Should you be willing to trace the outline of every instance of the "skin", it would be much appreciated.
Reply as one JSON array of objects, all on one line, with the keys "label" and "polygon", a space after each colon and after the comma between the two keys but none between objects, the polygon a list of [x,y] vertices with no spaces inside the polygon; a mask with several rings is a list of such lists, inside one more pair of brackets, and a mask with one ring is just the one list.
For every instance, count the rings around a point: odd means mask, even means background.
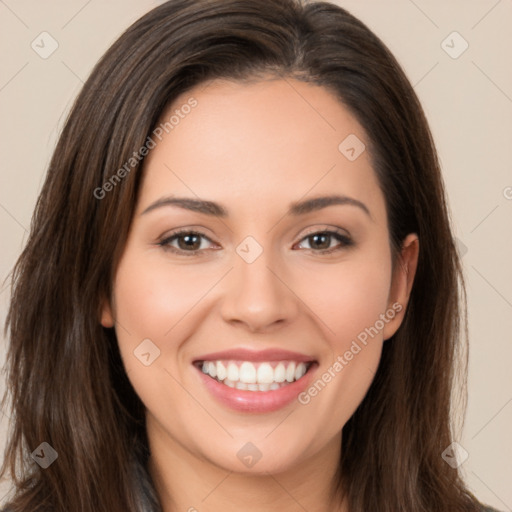
[{"label": "skin", "polygon": [[[404,241],[401,263],[393,268],[384,198],[366,150],[352,163],[338,149],[339,143],[352,133],[366,143],[366,133],[346,108],[326,89],[289,78],[246,83],[218,80],[198,87],[176,99],[164,118],[193,96],[199,104],[152,149],[145,162],[144,177],[128,241],[116,273],[113,297],[103,307],[101,322],[106,327],[115,326],[123,362],[133,386],[147,408],[147,430],[151,452],[150,469],[165,512],[184,511],[346,511],[346,505],[331,503],[329,497],[341,451],[341,429],[365,396],[377,369],[384,341],[394,334],[403,320],[416,269],[419,239],[412,233]],[[306,406],[296,401],[276,412],[262,414],[235,412],[210,397],[191,362],[199,355],[232,348],[262,349],[278,347],[310,355],[318,361],[318,377],[349,349],[357,335],[374,324],[395,302],[404,307]],[[222,218],[167,205],[143,213],[153,202],[170,195],[220,202],[230,214]],[[334,205],[296,217],[286,213],[291,202],[337,193],[364,202],[370,214],[353,205]],[[178,228],[192,228],[205,234],[195,255],[176,254],[158,244]],[[142,365],[132,352],[147,337],[160,349],[160,356],[149,366]],[[261,255],[250,265],[235,252],[238,245],[250,234],[263,249]],[[244,467],[236,453],[249,441],[263,454],[252,468]],[[355,243],[345,247],[335,237],[317,243],[306,235],[336,228]],[[183,241],[175,240],[170,245],[185,252]],[[339,249],[324,255],[325,247]]]}]

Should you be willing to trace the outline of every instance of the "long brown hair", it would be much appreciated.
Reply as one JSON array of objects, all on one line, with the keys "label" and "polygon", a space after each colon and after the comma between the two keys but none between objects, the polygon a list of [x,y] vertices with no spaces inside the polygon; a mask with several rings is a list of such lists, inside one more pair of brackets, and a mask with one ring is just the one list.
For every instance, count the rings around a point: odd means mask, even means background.
[{"label": "long brown hair", "polygon": [[[368,149],[387,204],[391,241],[397,255],[402,240],[411,232],[419,234],[420,250],[416,277],[403,325],[384,345],[381,363],[369,392],[343,430],[338,493],[346,495],[351,512],[466,512],[478,510],[477,502],[441,455],[452,441],[450,416],[456,364],[459,359],[465,372],[461,327],[466,326],[463,278],[450,227],[442,179],[433,141],[422,108],[399,64],[376,35],[344,9],[329,3],[291,0],[172,0],[152,10],[126,30],[97,64],[75,102],[56,147],[33,217],[29,239],[13,271],[11,301],[6,326],[9,343],[6,370],[12,419],[2,476],[8,473],[15,482],[11,511],[100,512],[160,510],[146,466],[148,453],[143,406],[124,373],[114,330],[99,325],[100,300],[110,297],[113,277],[128,234],[140,184],[143,159],[127,169],[105,195],[103,187],[146,142],[167,105],[177,96],[210,79],[228,78],[242,81],[264,76],[291,77],[325,87],[344,103],[365,129],[370,141]],[[45,470],[35,464],[29,454],[44,441],[56,450],[59,458]]]}]

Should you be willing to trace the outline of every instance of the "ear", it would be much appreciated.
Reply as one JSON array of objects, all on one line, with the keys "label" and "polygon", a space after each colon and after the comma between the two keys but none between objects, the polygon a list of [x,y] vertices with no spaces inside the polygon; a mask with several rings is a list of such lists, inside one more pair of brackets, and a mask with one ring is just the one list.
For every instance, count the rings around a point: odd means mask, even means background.
[{"label": "ear", "polygon": [[114,316],[112,311],[112,307],[108,299],[102,299],[100,309],[100,318],[101,316],[100,322],[103,327],[107,328],[111,328],[115,326]]},{"label": "ear", "polygon": [[412,288],[418,262],[419,248],[419,240],[417,234],[411,233],[403,240],[401,251],[395,263],[392,275],[392,279],[388,301],[388,311],[393,311],[395,315],[385,326],[383,332],[385,341],[395,334],[402,323],[406,310]]}]

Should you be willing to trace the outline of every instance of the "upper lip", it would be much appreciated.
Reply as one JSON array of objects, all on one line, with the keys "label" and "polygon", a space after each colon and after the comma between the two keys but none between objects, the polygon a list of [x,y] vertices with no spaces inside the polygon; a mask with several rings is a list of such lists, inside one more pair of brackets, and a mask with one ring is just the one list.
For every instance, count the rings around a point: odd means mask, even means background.
[{"label": "upper lip", "polygon": [[194,359],[194,362],[203,361],[228,360],[237,360],[258,362],[269,361],[281,361],[288,360],[300,362],[311,362],[316,360],[313,357],[295,352],[279,349],[268,349],[257,351],[239,348],[241,349],[234,349],[205,354]]}]

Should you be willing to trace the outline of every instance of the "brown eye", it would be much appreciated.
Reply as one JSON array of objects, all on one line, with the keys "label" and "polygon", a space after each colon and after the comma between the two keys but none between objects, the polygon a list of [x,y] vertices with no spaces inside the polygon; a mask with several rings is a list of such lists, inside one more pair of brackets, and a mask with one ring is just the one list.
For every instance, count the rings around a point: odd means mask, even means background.
[{"label": "brown eye", "polygon": [[[180,254],[191,255],[208,248],[208,243],[214,243],[202,233],[193,231],[182,231],[180,232],[174,233],[162,240],[158,244],[166,250]],[[206,243],[202,244],[204,240]]]},{"label": "brown eye", "polygon": [[[334,231],[322,231],[320,232],[312,233],[303,238],[299,245],[303,245],[305,240],[308,243],[309,247],[301,247],[311,251],[322,254],[329,253],[353,245],[353,241],[349,237]],[[333,245],[337,240],[337,244]]]},{"label": "brown eye", "polygon": [[183,235],[179,235],[175,238],[178,242],[178,247],[183,250],[198,250],[201,245],[201,237],[196,234],[187,234]]},{"label": "brown eye", "polygon": [[326,249],[330,248],[331,239],[331,235],[324,233],[320,233],[307,236],[310,243],[310,247],[317,249]]}]

